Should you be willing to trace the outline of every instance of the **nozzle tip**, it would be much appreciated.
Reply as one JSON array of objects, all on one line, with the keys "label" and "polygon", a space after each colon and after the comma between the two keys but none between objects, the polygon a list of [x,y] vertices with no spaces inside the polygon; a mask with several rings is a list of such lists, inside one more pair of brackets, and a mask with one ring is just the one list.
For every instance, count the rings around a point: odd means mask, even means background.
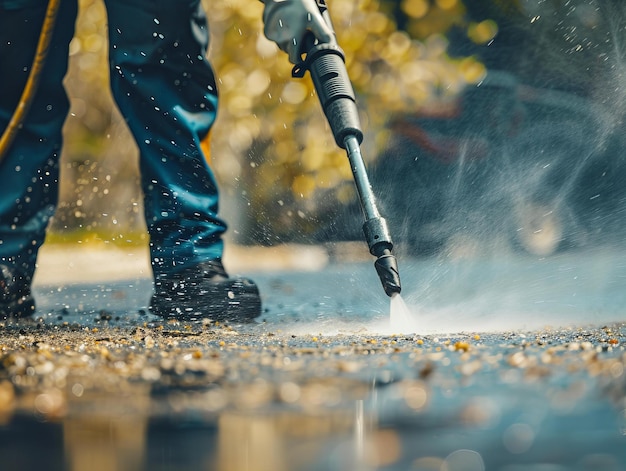
[{"label": "nozzle tip", "polygon": [[375,267],[384,289],[385,293],[390,297],[397,293],[401,293],[401,285],[396,258],[390,254],[385,254],[379,257],[378,257],[375,263]]}]

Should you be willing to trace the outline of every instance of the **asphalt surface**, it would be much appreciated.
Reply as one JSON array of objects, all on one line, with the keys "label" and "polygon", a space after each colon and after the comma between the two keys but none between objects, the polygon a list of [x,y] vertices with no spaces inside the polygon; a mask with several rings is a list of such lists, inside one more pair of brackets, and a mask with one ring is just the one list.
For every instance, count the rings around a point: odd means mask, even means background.
[{"label": "asphalt surface", "polygon": [[132,279],[63,283],[39,282],[36,287],[38,314],[31,320],[4,322],[0,327],[0,454],[5,469],[348,470],[626,470],[626,315],[626,255],[613,249],[540,258],[515,255],[464,259],[400,259],[404,298],[412,316],[412,325],[390,323],[390,303],[379,284],[372,263],[331,263],[314,270],[249,271],[263,292],[264,314],[253,324],[217,324],[206,318],[184,323],[162,321],[146,312],[152,284],[140,273]]}]

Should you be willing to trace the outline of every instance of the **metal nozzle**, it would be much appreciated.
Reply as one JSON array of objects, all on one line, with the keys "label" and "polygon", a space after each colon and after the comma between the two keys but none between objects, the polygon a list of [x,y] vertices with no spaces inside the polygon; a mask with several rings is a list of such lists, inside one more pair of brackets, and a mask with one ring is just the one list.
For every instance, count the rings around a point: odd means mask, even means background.
[{"label": "metal nozzle", "polygon": [[401,285],[396,257],[392,255],[390,250],[385,249],[383,254],[376,259],[375,264],[375,269],[381,281],[385,293],[390,297],[395,294],[401,292]]},{"label": "metal nozzle", "polygon": [[364,234],[370,250],[370,253],[376,257],[375,268],[383,286],[385,292],[390,298],[393,294],[401,292],[401,286],[398,267],[396,258],[392,253],[393,245],[385,219],[379,216],[366,220],[363,226]]},{"label": "metal nozzle", "polygon": [[[363,139],[356,102],[356,97],[348,76],[343,53],[336,42],[316,44],[315,37],[311,34],[307,34],[303,41],[306,58],[302,63],[295,66],[292,72],[293,77],[303,77],[307,69],[310,71],[314,86],[338,146],[345,149],[349,160],[365,218],[364,231],[371,254],[377,257],[375,267],[386,294],[390,297],[401,290],[397,262],[391,251],[393,247],[392,241],[384,219],[380,217],[369,181],[359,146]],[[325,0],[318,0],[318,5],[328,25],[332,30],[330,19]]]}]

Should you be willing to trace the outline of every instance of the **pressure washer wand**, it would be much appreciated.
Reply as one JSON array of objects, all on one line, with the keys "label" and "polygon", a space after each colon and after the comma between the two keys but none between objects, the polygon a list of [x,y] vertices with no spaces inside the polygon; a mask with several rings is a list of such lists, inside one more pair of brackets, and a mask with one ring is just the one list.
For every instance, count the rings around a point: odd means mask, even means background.
[{"label": "pressure washer wand", "polygon": [[[337,145],[346,150],[365,219],[363,229],[370,253],[376,257],[375,267],[386,294],[390,296],[401,291],[401,286],[397,262],[393,252],[393,244],[385,219],[381,217],[376,205],[376,200],[370,184],[360,149],[360,145],[363,139],[355,96],[345,65],[343,52],[336,42],[330,43],[317,43],[312,34],[305,38],[303,52],[305,56],[304,60],[293,68],[292,75],[301,78],[309,70],[322,107],[327,118]],[[330,17],[324,0],[318,0],[318,5],[328,25],[332,29]]]}]

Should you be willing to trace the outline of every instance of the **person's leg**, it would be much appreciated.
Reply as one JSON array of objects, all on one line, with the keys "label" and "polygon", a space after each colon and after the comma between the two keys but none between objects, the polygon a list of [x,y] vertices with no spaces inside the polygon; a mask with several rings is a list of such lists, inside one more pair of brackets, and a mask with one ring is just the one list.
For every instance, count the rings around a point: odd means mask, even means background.
[{"label": "person's leg", "polygon": [[[30,314],[35,307],[30,294],[30,285],[35,269],[37,253],[44,240],[47,224],[55,209],[58,194],[59,156],[62,143],[62,127],[69,109],[69,104],[62,82],[67,69],[69,43],[73,37],[77,8],[76,0],[63,0],[60,7],[46,62],[30,109],[22,126],[0,164],[0,187],[3,193],[0,202],[0,316]],[[0,75],[2,82],[0,89],[0,130],[6,128],[17,105],[30,72],[47,5],[46,0],[24,0],[19,2],[0,3]]]},{"label": "person's leg", "polygon": [[139,147],[141,176],[155,287],[150,307],[152,312],[161,316],[178,318],[211,317],[215,319],[244,319],[259,316],[261,308],[260,297],[256,286],[251,280],[229,277],[221,263],[223,248],[222,236],[227,226],[218,216],[218,193],[216,181],[202,149],[208,148],[208,136],[215,119],[217,108],[217,91],[213,71],[206,57],[209,36],[206,18],[199,0],[105,0],[108,12],[111,70],[111,87],[116,101],[130,128]]},{"label": "person's leg", "polygon": [[140,151],[140,165],[145,202],[145,214],[150,240],[151,259],[155,277],[167,276],[204,261],[220,259],[223,251],[222,235],[227,226],[218,216],[218,192],[215,180],[200,144],[207,136],[216,116],[217,94],[213,72],[205,56],[208,43],[208,32],[205,16],[199,0],[106,0],[109,22],[111,85],[114,96],[134,136]]}]

